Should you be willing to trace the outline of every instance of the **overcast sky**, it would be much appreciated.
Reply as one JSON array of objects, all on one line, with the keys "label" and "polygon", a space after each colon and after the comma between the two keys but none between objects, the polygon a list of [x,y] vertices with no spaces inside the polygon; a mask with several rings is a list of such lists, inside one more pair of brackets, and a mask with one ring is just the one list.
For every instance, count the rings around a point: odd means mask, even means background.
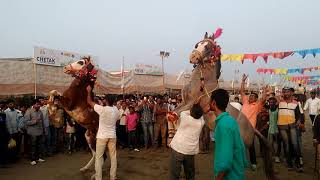
[{"label": "overcast sky", "polygon": [[[105,0],[0,0],[0,57],[29,57],[33,55],[33,47],[38,46],[62,50],[67,50],[85,54],[91,54],[99,57],[99,66],[106,70],[120,70],[122,58],[124,55],[126,67],[132,67],[135,63],[160,64],[159,50],[165,50],[171,53],[169,58],[165,62],[165,70],[170,73],[177,73],[184,69],[191,69],[188,58],[196,42],[202,39],[203,35],[206,31],[212,33],[219,27],[224,29],[223,35],[217,40],[221,45],[223,53],[227,54],[234,53],[252,53],[295,50],[320,47],[320,10],[320,0],[307,0],[303,1],[295,0],[222,0],[218,1],[212,0],[201,1],[197,0],[126,0],[109,1]],[[244,64],[225,62],[222,67],[223,79],[232,79],[234,75],[234,70],[238,68],[241,72],[249,72],[251,79],[259,79],[255,72],[258,67],[275,68],[283,68],[319,66],[320,56],[315,58],[308,56],[303,60],[298,54],[281,61],[270,58],[269,63],[265,64],[261,58],[254,64],[248,62]]]}]

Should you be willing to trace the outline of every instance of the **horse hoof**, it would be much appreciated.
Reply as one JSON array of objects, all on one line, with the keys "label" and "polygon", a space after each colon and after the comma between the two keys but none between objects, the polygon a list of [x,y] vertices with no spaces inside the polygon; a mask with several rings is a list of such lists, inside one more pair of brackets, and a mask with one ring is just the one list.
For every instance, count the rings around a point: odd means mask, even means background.
[{"label": "horse hoof", "polygon": [[91,176],[91,180],[94,180],[95,178],[95,174],[94,174]]},{"label": "horse hoof", "polygon": [[89,169],[84,167],[80,169],[80,172],[84,172],[89,171],[87,170]]}]

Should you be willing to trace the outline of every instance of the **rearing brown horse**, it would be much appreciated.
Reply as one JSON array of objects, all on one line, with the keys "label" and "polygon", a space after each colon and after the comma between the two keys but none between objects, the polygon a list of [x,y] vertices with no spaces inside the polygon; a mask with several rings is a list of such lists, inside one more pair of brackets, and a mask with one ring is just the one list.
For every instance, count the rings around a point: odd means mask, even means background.
[{"label": "rearing brown horse", "polygon": [[[52,102],[54,98],[59,98],[62,105],[64,109],[76,122],[82,126],[87,129],[85,136],[90,149],[91,149],[93,157],[92,158],[87,165],[80,169],[80,171],[84,171],[88,169],[94,163],[95,153],[95,147],[96,135],[98,128],[99,116],[96,112],[89,108],[86,100],[88,94],[86,88],[89,84],[93,88],[96,79],[96,75],[97,71],[91,61],[90,57],[85,57],[78,61],[68,65],[64,67],[64,73],[69,74],[75,77],[68,89],[64,91],[62,95],[58,92],[54,90],[49,93],[49,102]],[[50,110],[50,104],[49,107]]]}]

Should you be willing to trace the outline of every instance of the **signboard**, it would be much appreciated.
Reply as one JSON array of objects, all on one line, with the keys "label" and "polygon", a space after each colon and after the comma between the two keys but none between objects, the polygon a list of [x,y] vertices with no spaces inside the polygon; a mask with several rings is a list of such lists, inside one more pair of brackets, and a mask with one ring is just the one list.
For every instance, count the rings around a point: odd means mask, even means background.
[{"label": "signboard", "polygon": [[71,52],[51,49],[39,47],[34,47],[34,58],[33,60],[35,64],[49,65],[54,66],[64,66],[72,62],[79,60],[84,56],[88,56],[89,55],[85,55]]},{"label": "signboard", "polygon": [[136,64],[134,70],[135,74],[153,75],[163,76],[162,69],[160,66],[155,65],[139,64]]}]

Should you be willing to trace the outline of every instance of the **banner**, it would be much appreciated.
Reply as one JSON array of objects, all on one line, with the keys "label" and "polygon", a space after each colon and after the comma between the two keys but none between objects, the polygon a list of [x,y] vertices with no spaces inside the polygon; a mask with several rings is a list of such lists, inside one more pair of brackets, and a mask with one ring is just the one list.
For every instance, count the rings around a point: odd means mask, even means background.
[{"label": "banner", "polygon": [[152,75],[156,75],[161,76],[163,75],[162,70],[163,69],[159,66],[155,65],[139,64],[136,64],[134,68],[135,75],[136,74]]},{"label": "banner", "polygon": [[55,66],[64,66],[72,62],[79,60],[84,56],[90,56],[71,52],[51,49],[39,47],[34,47],[34,57],[33,62],[36,64],[48,65]]}]

